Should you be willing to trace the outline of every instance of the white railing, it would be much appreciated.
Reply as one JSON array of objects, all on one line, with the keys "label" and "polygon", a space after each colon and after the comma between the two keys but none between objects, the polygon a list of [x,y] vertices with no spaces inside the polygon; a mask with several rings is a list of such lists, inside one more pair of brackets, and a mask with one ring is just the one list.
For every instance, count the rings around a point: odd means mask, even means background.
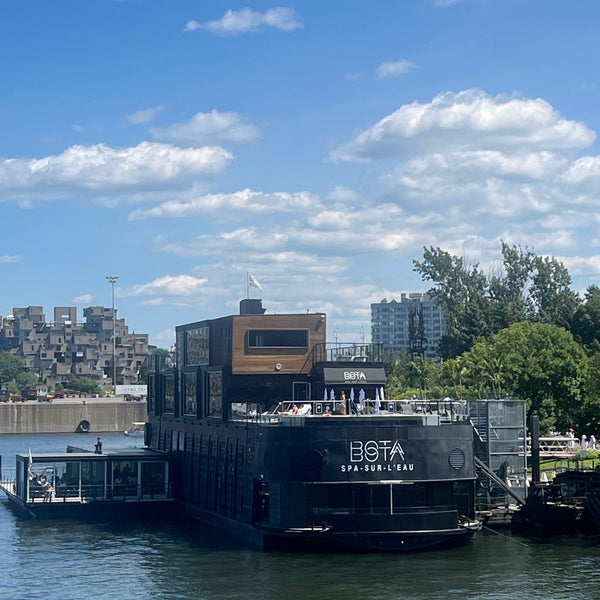
[{"label": "white railing", "polygon": [[[565,455],[575,455],[581,448],[580,442],[579,438],[563,436],[553,436],[551,437],[539,437],[539,443],[540,455],[544,456]],[[527,448],[527,452],[531,454],[531,437],[526,438]]]}]

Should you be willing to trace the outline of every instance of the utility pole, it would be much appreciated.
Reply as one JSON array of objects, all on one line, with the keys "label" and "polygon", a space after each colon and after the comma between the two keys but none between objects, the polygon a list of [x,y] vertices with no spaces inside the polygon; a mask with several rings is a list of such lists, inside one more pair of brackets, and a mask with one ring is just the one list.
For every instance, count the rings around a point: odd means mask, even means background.
[{"label": "utility pole", "polygon": [[110,276],[105,276],[111,285],[112,307],[112,377],[113,393],[117,394],[116,393],[116,325],[115,302],[115,297],[114,293],[115,289],[115,285],[119,277],[112,275]]}]

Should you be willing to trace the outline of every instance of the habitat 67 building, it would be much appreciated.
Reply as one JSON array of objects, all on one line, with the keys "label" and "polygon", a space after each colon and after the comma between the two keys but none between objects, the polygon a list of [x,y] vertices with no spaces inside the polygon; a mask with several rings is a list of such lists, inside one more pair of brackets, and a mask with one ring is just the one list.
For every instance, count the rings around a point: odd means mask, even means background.
[{"label": "habitat 67 building", "polygon": [[425,293],[401,293],[399,300],[393,299],[389,301],[385,298],[380,302],[371,304],[371,330],[372,342],[376,344],[382,344],[384,348],[394,351],[407,352],[412,358],[419,356],[433,360],[439,360],[439,356],[436,351],[439,340],[448,331],[444,311]]}]

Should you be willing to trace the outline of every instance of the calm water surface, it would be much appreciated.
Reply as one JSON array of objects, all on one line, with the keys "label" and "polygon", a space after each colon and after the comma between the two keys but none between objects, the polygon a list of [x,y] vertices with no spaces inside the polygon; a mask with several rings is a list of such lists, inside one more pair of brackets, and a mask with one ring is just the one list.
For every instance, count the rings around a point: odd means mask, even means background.
[{"label": "calm water surface", "polygon": [[[89,597],[107,599],[233,599],[248,600],[290,599],[373,600],[402,598],[459,599],[472,598],[483,599],[600,597],[600,538],[576,536],[536,540],[506,534],[480,533],[472,543],[462,548],[409,555],[320,555],[269,553],[249,549],[199,525],[147,523],[127,524],[87,524],[70,521],[27,521],[16,519],[8,509],[2,495],[0,506],[0,597],[12,600],[37,598],[69,600]],[[14,467],[14,453],[28,451],[41,452],[64,451],[69,443],[93,449],[95,436],[0,436],[0,451],[5,469]],[[141,440],[118,435],[102,436],[105,449],[140,444]]]}]

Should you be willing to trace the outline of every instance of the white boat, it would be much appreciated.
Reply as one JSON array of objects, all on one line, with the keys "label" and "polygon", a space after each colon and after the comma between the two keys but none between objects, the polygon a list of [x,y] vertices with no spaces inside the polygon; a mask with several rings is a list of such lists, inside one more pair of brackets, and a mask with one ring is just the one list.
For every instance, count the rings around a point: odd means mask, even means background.
[{"label": "white boat", "polygon": [[125,436],[129,436],[144,437],[144,431],[146,423],[144,422],[132,422],[131,429],[123,431]]}]

